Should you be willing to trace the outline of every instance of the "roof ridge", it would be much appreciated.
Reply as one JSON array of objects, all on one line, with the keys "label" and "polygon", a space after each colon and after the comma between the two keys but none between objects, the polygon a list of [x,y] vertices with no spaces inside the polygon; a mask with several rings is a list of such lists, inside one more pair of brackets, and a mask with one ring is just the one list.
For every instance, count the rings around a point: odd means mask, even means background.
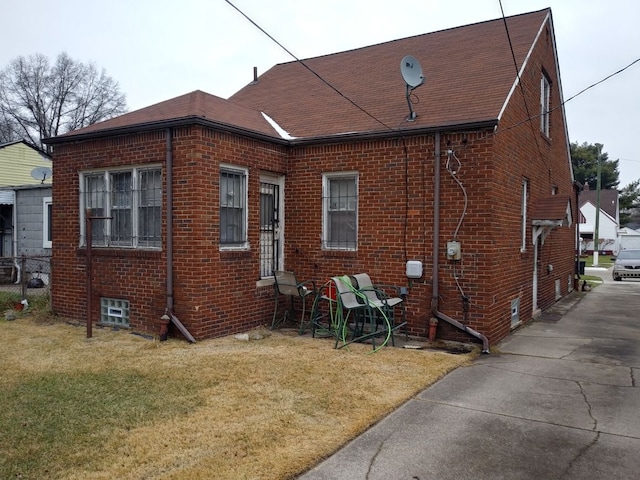
[{"label": "roof ridge", "polygon": [[[294,63],[330,57],[336,55],[362,50],[403,41],[445,32],[486,24],[498,21],[503,21],[503,17],[498,17],[498,18],[474,22],[467,24],[455,26],[429,32],[422,33],[380,42],[330,53],[310,57],[302,58],[298,60],[294,59],[286,62],[277,63],[272,67]],[[551,7],[545,7],[545,8],[534,11],[511,15],[504,17],[508,20],[514,18],[531,15],[534,15],[544,11],[551,11]]]}]

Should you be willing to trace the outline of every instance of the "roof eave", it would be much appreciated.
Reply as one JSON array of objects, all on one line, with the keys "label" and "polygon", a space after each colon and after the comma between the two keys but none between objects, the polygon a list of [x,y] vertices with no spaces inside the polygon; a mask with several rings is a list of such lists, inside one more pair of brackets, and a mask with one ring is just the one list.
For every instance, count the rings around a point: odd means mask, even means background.
[{"label": "roof eave", "polygon": [[82,133],[65,135],[43,139],[43,143],[50,145],[69,143],[156,130],[166,128],[179,127],[196,124],[218,129],[237,134],[282,145],[296,146],[307,144],[315,144],[334,143],[342,141],[366,140],[393,137],[412,136],[447,131],[451,132],[476,130],[493,129],[498,123],[497,118],[467,122],[458,122],[405,129],[382,130],[361,132],[353,132],[287,139],[268,135],[251,130],[197,116],[189,116],[175,119],[157,121]]},{"label": "roof eave", "polygon": [[232,133],[238,134],[261,140],[282,144],[287,144],[286,140],[278,137],[269,135],[229,124],[214,121],[198,116],[187,116],[187,117],[149,122],[82,133],[65,135],[56,137],[52,137],[43,139],[43,143],[50,145],[62,144],[122,135],[144,132],[161,129],[187,126],[196,124],[219,129]]},{"label": "roof eave", "polygon": [[366,140],[393,137],[413,136],[445,131],[451,132],[464,131],[493,129],[498,123],[497,119],[484,120],[469,122],[459,122],[406,129],[381,130],[362,132],[350,132],[339,134],[334,134],[311,137],[300,137],[289,140],[288,145],[295,146],[306,144],[316,144],[335,143],[339,141]]}]

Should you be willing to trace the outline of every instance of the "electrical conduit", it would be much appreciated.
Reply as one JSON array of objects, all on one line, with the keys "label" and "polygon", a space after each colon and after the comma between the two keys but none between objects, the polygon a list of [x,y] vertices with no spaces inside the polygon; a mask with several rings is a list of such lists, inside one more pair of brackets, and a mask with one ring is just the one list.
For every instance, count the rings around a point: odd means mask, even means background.
[{"label": "electrical conduit", "polygon": [[441,160],[440,137],[440,133],[436,131],[435,136],[434,181],[434,217],[433,248],[432,293],[431,307],[433,316],[438,319],[444,321],[470,335],[482,341],[482,353],[489,353],[489,342],[487,337],[473,329],[439,311],[439,270],[440,228],[440,192],[441,170],[440,166]]}]

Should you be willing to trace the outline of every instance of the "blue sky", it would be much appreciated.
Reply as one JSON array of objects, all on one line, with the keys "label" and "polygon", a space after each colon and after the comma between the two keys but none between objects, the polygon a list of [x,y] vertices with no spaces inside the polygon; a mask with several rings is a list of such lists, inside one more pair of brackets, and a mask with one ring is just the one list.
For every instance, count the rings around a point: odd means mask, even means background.
[{"label": "blue sky", "polygon": [[[252,80],[254,66],[261,74],[277,63],[292,61],[291,57],[245,19],[224,0],[184,0],[177,2],[158,0],[111,0],[107,2],[92,2],[84,0],[4,0],[2,10],[5,21],[0,32],[0,68],[18,56],[41,53],[53,59],[64,50],[76,60],[96,63],[119,83],[132,111],[198,89],[226,98]],[[269,0],[231,0],[237,6],[299,58],[316,56],[501,17],[499,0]],[[512,15],[551,7],[553,16],[564,98],[568,99],[586,87],[621,69],[640,57],[640,3],[635,0],[501,0],[505,15]],[[622,73],[591,89],[565,104],[570,141],[602,143],[610,159],[620,159],[621,187],[640,178],[640,155],[635,136],[640,123],[640,61]],[[424,72],[445,65],[423,65]]]}]

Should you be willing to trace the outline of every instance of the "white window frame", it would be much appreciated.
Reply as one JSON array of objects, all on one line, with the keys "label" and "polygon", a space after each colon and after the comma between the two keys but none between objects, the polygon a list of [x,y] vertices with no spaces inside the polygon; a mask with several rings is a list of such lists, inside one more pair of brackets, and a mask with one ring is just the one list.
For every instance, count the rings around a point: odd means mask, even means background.
[{"label": "white window frame", "polygon": [[523,252],[526,250],[527,218],[527,206],[528,200],[529,180],[525,178],[522,180],[521,203],[521,242],[520,251]]},{"label": "white window frame", "polygon": [[[357,171],[350,171],[348,172],[336,172],[323,174],[323,209],[322,232],[322,249],[328,250],[357,251],[358,243],[358,222],[359,210],[358,206],[359,200],[359,175]],[[353,245],[346,245],[334,244],[330,238],[330,218],[332,209],[330,203],[330,185],[333,180],[352,180],[355,184],[355,196],[353,208],[347,205],[344,211],[355,211],[354,240]]]},{"label": "white window frame", "polygon": [[550,137],[550,108],[551,86],[550,79],[543,73],[541,80],[540,103],[541,108],[540,115],[540,130],[545,136]]},{"label": "white window frame", "polygon": [[220,233],[219,240],[219,247],[221,251],[225,250],[248,250],[250,247],[248,239],[248,196],[249,172],[247,168],[228,164],[220,164],[219,184],[220,191],[219,200],[219,211],[221,214],[222,206],[221,198],[223,193],[220,184],[220,180],[223,173],[235,175],[240,175],[243,179],[240,208],[243,210],[242,214],[243,230],[242,234],[243,238],[239,242],[227,243],[222,243],[222,217],[220,214],[219,223],[219,229]]},{"label": "white window frame", "polygon": [[52,197],[44,197],[43,200],[43,248],[48,249],[52,249],[52,240],[49,240],[51,232],[51,224],[49,216],[49,209],[52,209]]},{"label": "white window frame", "polygon": [[[144,171],[160,171],[161,176],[161,165],[146,165],[137,167],[104,169],[80,172],[80,193],[79,197],[80,213],[80,247],[86,246],[86,178],[92,176],[104,176],[104,187],[102,202],[104,206],[105,216],[110,216],[113,205],[111,180],[112,174],[123,173],[131,173],[132,194],[131,199],[131,243],[116,242],[111,240],[112,226],[112,221],[106,220],[95,224],[104,226],[104,242],[91,245],[98,248],[112,248],[158,250],[162,249],[162,241],[160,237],[158,245],[149,245],[139,238],[139,211],[141,207],[140,194],[140,174]],[[159,222],[162,223],[162,212],[159,218]],[[160,213],[162,210],[162,205],[160,205]]]}]

